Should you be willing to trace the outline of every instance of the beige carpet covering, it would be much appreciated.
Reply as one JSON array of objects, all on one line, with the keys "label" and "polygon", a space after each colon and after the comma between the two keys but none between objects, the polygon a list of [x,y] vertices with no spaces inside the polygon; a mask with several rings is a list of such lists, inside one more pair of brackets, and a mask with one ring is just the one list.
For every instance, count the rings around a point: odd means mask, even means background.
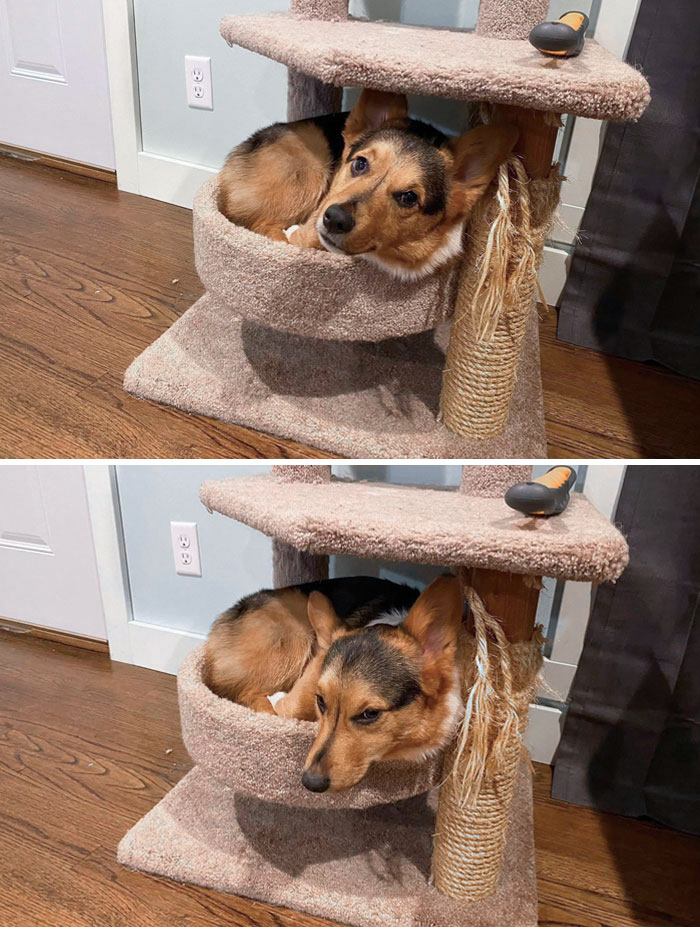
[{"label": "beige carpet covering", "polygon": [[485,900],[466,904],[444,897],[428,884],[435,819],[436,794],[427,791],[440,782],[440,760],[419,765],[404,763],[378,764],[358,787],[337,795],[314,795],[298,786],[304,758],[317,725],[263,715],[215,696],[202,682],[202,656],[199,650],[185,659],[177,678],[184,742],[197,766],[127,833],[118,848],[118,859],[124,866],[285,906],[358,927],[533,927],[537,924],[532,813],[532,790],[529,768],[523,762],[511,811],[505,854],[497,891]]},{"label": "beige carpet covering", "polygon": [[217,208],[217,179],[212,177],[196,194],[193,210],[196,267],[203,284],[218,301],[226,303],[235,314],[283,332],[311,337],[344,340],[376,341],[431,330],[453,314],[458,272],[454,260],[420,281],[400,281],[362,259],[276,242],[230,222]]},{"label": "beige carpet covering", "polygon": [[178,692],[183,741],[192,759],[203,770],[227,787],[266,801],[316,809],[363,808],[404,799],[425,793],[441,781],[442,757],[435,757],[424,763],[393,762],[376,765],[357,787],[337,795],[311,793],[301,785],[301,771],[317,731],[317,723],[282,718],[257,712],[214,695],[202,681],[203,652],[201,648],[189,654],[178,671]]},{"label": "beige carpet covering", "polygon": [[317,725],[262,715],[214,696],[201,682],[202,652],[195,652],[186,659],[177,678],[185,745],[197,765],[161,802],[129,831],[118,847],[118,861],[131,868],[265,901],[362,927],[533,927],[537,924],[530,773],[523,762],[512,810],[501,876],[496,892],[484,901],[466,904],[450,900],[428,885],[437,796],[427,791],[440,782],[439,762],[379,764],[358,787],[338,795],[306,793],[299,784],[303,760]]},{"label": "beige carpet covering", "polygon": [[480,0],[478,14],[478,20],[476,28],[477,33],[499,38],[526,39],[534,26],[548,18],[549,0]]},{"label": "beige carpet covering", "polygon": [[458,437],[436,421],[448,333],[445,329],[376,343],[311,339],[279,332],[236,317],[236,309],[206,295],[131,364],[125,375],[124,388],[137,396],[298,441],[347,457],[464,458],[533,458],[546,456],[536,319],[534,315],[525,343],[509,419],[503,434],[483,441]]},{"label": "beige carpet covering", "polygon": [[270,474],[203,483],[200,495],[205,506],[251,526],[294,547],[315,554],[340,554],[450,566],[457,565],[583,581],[616,581],[628,562],[628,545],[618,530],[582,494],[574,494],[565,513],[549,519],[528,518],[508,508],[502,498],[473,497],[455,490],[336,480],[322,484],[296,483],[291,487]]},{"label": "beige carpet covering", "polygon": [[284,13],[225,16],[221,24],[221,33],[226,40],[280,62],[329,84],[432,95],[456,99],[518,105],[523,107],[609,120],[637,119],[649,104],[649,86],[642,75],[590,39],[579,57],[555,61],[544,56],[523,40],[496,38],[482,34],[378,22],[302,20]]},{"label": "beige carpet covering", "polygon": [[258,800],[228,788],[196,767],[123,838],[118,850],[118,862],[135,869],[284,906],[357,927],[536,927],[537,921],[530,773],[523,766],[512,810],[498,891],[482,902],[460,903],[444,897],[427,883],[434,826],[434,801],[422,796],[370,809],[313,810]]},{"label": "beige carpet covering", "polygon": [[275,242],[230,223],[216,208],[216,180],[210,180],[197,193],[193,212],[196,266],[208,293],[137,359],[126,372],[124,387],[135,395],[303,442],[346,457],[537,457],[546,455],[537,339],[534,320],[520,365],[518,386],[505,432],[491,440],[463,439],[451,433],[437,421],[448,331],[446,323],[454,308],[456,270],[448,265],[424,280],[411,283],[399,281],[361,260]]}]

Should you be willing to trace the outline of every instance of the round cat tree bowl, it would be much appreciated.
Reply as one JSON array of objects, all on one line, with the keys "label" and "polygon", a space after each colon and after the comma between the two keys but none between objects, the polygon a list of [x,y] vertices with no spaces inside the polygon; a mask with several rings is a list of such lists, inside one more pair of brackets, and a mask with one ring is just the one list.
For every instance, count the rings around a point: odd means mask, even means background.
[{"label": "round cat tree bowl", "polygon": [[217,203],[217,182],[215,178],[206,182],[195,197],[193,210],[195,257],[198,274],[207,290],[237,315],[286,333],[316,338],[356,341],[377,341],[431,330],[452,316],[457,282],[457,269],[453,260],[421,280],[400,280],[363,259],[277,242],[232,223],[219,211]]},{"label": "round cat tree bowl", "polygon": [[439,785],[442,771],[442,753],[421,763],[389,762],[374,765],[360,784],[344,792],[319,794],[310,792],[301,785],[301,777],[306,757],[317,734],[318,725],[314,722],[300,721],[254,711],[215,695],[203,682],[203,651],[200,647],[185,659],[178,674],[178,690],[183,740],[190,756],[207,774],[237,792],[265,801],[310,808],[362,809],[395,802],[422,794]]}]

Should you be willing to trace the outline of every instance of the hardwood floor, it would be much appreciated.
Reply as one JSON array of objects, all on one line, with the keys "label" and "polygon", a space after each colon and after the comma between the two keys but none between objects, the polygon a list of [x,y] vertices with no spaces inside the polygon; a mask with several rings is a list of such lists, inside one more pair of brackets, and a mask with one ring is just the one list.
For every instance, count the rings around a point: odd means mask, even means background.
[{"label": "hardwood floor", "polygon": [[[138,457],[175,458],[328,457],[324,451],[136,400],[121,390],[121,376],[131,360],[180,316],[203,291],[193,263],[190,211],[120,192],[111,184],[33,163],[0,157],[0,457]],[[611,358],[555,341],[556,313],[549,310],[541,325],[544,394],[550,457],[700,457],[700,383],[648,365]]]},{"label": "hardwood floor", "polygon": [[[104,654],[0,630],[0,923],[19,927],[307,927],[321,927],[326,921],[192,886],[184,886],[123,869],[115,862],[115,848],[123,833],[191,768],[180,736],[174,677],[110,661]],[[650,823],[602,814],[549,799],[550,767],[536,765],[535,821],[540,919],[542,927],[692,927],[700,922],[700,840]]]}]

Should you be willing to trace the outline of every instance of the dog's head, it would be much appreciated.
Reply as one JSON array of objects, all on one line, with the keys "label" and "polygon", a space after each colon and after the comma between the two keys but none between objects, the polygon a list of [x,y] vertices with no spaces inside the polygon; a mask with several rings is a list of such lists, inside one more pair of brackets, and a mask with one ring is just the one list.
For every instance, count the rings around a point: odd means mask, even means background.
[{"label": "dog's head", "polygon": [[439,578],[422,593],[401,626],[376,625],[351,632],[344,630],[334,637],[323,660],[316,690],[316,706],[320,725],[318,734],[305,763],[302,784],[311,791],[339,791],[347,789],[360,781],[374,762],[391,759],[419,760],[447,743],[453,731],[460,705],[456,651],[463,606],[460,584],[456,577],[446,575]]},{"label": "dog's head", "polygon": [[419,279],[456,255],[461,248],[465,220],[475,203],[487,188],[501,163],[507,158],[516,143],[519,131],[511,126],[481,126],[451,141],[431,126],[408,118],[406,96],[365,89],[348,117],[343,134],[345,143],[342,161],[319,208],[316,229],[322,244],[329,250],[362,257],[405,279]]}]

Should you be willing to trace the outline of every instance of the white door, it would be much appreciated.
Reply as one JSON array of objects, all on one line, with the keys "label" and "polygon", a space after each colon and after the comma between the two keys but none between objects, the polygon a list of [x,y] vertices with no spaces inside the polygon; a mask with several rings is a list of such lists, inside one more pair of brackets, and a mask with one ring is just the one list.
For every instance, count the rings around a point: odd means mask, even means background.
[{"label": "white door", "polygon": [[114,159],[101,4],[96,0],[0,0],[0,143],[37,151],[108,168],[114,168]]},{"label": "white door", "polygon": [[107,636],[99,587],[83,471],[82,466],[52,465],[0,465],[0,623],[3,618],[104,640]]}]

